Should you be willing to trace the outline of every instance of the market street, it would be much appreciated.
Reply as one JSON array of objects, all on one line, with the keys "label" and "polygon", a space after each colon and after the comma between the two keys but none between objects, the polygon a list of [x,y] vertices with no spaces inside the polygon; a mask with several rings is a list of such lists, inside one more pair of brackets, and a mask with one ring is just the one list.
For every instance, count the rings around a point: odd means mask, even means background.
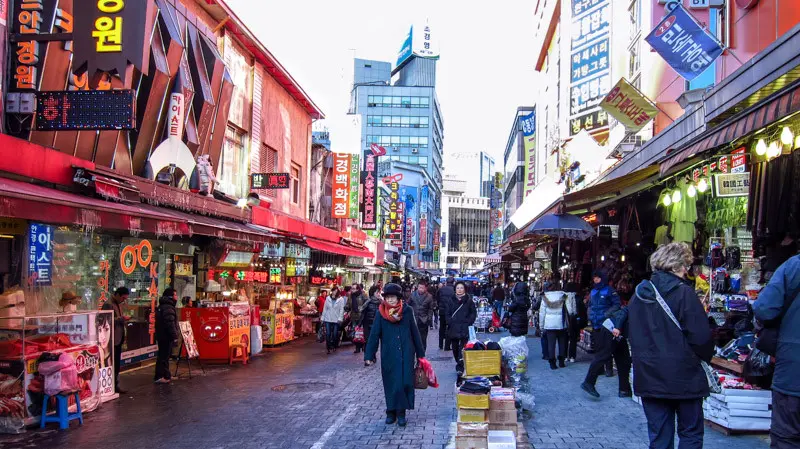
[{"label": "market street", "polygon": [[[345,344],[335,355],[327,356],[322,345],[308,338],[266,352],[246,366],[222,366],[206,368],[208,375],[178,380],[169,386],[152,385],[152,367],[123,375],[123,384],[129,390],[127,395],[85,415],[85,425],[72,424],[69,431],[60,432],[52,425],[45,431],[33,430],[21,435],[0,436],[0,449],[23,448],[123,448],[161,447],[202,449],[227,448],[445,448],[453,445],[451,425],[456,419],[453,385],[455,377],[451,355],[434,349],[429,354],[442,387],[417,392],[416,410],[410,413],[407,429],[384,425],[383,396],[379,367],[364,368],[361,355],[352,354],[352,345]],[[597,386],[604,399],[597,401],[588,399],[578,387],[586,371],[588,356],[583,353],[577,364],[554,372],[541,360],[539,339],[529,338],[531,376],[536,403],[532,419],[525,422],[531,442],[536,449],[647,448],[645,420],[640,407],[631,400],[616,398],[616,379],[601,378]],[[705,449],[746,449],[768,447],[767,436],[725,436],[706,427]],[[297,384],[281,392],[272,390],[278,385]],[[429,336],[429,347],[435,348],[434,332]]]}]

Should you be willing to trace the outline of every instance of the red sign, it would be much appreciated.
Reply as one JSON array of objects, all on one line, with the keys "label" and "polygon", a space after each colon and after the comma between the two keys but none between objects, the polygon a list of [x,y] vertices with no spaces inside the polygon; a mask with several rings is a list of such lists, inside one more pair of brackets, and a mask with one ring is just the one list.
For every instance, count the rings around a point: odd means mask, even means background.
[{"label": "red sign", "polygon": [[103,130],[134,129],[136,124],[135,95],[134,90],[98,90],[96,91],[58,91],[38,92],[37,97],[36,120],[36,129],[44,131],[63,130],[82,130],[86,129]]},{"label": "red sign", "polygon": [[318,276],[309,276],[309,283],[312,285],[325,285],[329,284],[338,285],[340,284],[340,279],[336,277]]},{"label": "red sign", "polygon": [[345,219],[349,218],[350,212],[349,202],[350,196],[350,168],[352,155],[343,153],[333,153],[333,169],[332,192],[332,218],[339,219]]},{"label": "red sign", "polygon": [[371,151],[375,157],[382,156],[386,154],[386,152],[385,148],[377,144],[373,143],[369,146]]},{"label": "red sign", "polygon": [[695,183],[696,182],[699,180],[701,171],[700,168],[694,168],[692,172],[692,179]]},{"label": "red sign", "polygon": [[253,173],[251,176],[251,189],[288,189],[290,185],[290,178],[289,173]]},{"label": "red sign", "polygon": [[732,154],[731,173],[742,173],[746,171],[746,167],[747,151],[745,147],[741,147],[734,151]]}]

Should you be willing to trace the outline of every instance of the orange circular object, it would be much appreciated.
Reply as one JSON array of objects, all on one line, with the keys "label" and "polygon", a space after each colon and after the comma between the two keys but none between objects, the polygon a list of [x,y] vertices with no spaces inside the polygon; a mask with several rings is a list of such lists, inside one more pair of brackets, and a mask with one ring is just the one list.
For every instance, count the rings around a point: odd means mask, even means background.
[{"label": "orange circular object", "polygon": [[[125,246],[121,252],[120,257],[120,266],[123,273],[128,275],[132,274],[136,267],[138,257],[135,250],[133,246]],[[130,253],[131,263],[130,265],[126,265],[126,253]]]}]

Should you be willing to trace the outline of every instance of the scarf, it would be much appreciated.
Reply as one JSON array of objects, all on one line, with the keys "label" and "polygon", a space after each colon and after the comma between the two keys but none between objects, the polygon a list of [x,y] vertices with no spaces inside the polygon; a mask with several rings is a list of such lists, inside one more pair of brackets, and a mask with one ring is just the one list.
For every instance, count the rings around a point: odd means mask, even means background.
[{"label": "scarf", "polygon": [[397,323],[402,319],[403,305],[402,301],[398,301],[397,305],[393,307],[388,304],[385,300],[382,300],[379,307],[379,311],[382,317],[388,321],[393,323]]}]

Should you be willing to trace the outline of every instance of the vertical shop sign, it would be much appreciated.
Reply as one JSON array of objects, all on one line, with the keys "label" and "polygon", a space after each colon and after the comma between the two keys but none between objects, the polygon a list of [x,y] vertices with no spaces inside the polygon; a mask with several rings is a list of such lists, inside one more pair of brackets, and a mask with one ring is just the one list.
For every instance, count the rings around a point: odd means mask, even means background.
[{"label": "vertical shop sign", "polygon": [[658,54],[680,75],[687,80],[691,81],[705,71],[722,53],[723,49],[718,40],[704,29],[681,4],[677,4],[675,8],[666,16],[660,22],[645,39]]},{"label": "vertical shop sign", "polygon": [[744,173],[746,170],[746,157],[747,151],[745,147],[742,147],[732,152],[731,165],[731,173]]},{"label": "vertical shop sign", "polygon": [[525,154],[524,179],[524,189],[523,200],[532,192],[536,185],[536,175],[535,171],[536,167],[536,115],[535,110],[529,114],[521,118],[523,138],[523,142]]},{"label": "vertical shop sign", "polygon": [[440,246],[440,232],[439,228],[434,229],[433,244],[433,258],[434,262],[439,262]]},{"label": "vertical shop sign", "polygon": [[371,152],[365,152],[364,169],[361,174],[361,182],[363,186],[363,192],[364,196],[361,211],[361,228],[364,230],[373,230],[377,229],[377,218],[376,209],[378,189],[377,180],[377,156]]},{"label": "vertical shop sign", "polygon": [[349,194],[348,215],[350,219],[359,219],[359,184],[360,160],[359,155],[350,155]]},{"label": "vertical shop sign", "polygon": [[73,72],[79,75],[86,72],[91,81],[98,72],[116,73],[124,82],[128,64],[132,64],[144,74],[148,74],[149,56],[149,45],[145,45],[146,40],[147,20],[153,10],[153,0],[91,0],[74,3],[73,60]]},{"label": "vertical shop sign", "polygon": [[350,203],[350,185],[351,155],[343,153],[333,153],[333,170],[332,203],[332,218],[341,219],[346,219],[350,217],[349,207]]},{"label": "vertical shop sign", "polygon": [[98,279],[97,284],[100,291],[100,296],[98,302],[98,309],[102,309],[103,306],[107,300],[108,290],[108,280],[109,270],[110,264],[108,260],[101,260],[98,265],[101,275]]},{"label": "vertical shop sign", "polygon": [[29,257],[28,276],[30,281],[33,286],[50,286],[52,282],[52,269],[53,249],[52,245],[53,231],[53,227],[46,225],[32,222],[29,226],[29,238],[28,253]]},{"label": "vertical shop sign", "polygon": [[419,250],[423,251],[428,249],[428,235],[429,231],[428,226],[428,204],[430,195],[429,190],[430,190],[428,185],[421,186],[419,209],[419,235],[418,239],[419,243]]},{"label": "vertical shop sign", "polygon": [[606,112],[599,110],[598,106],[610,89],[610,26],[612,10],[609,0],[571,0],[572,24],[570,63],[571,74],[570,81],[570,120],[569,133],[571,137],[584,129],[591,131],[605,127],[608,123]]}]

